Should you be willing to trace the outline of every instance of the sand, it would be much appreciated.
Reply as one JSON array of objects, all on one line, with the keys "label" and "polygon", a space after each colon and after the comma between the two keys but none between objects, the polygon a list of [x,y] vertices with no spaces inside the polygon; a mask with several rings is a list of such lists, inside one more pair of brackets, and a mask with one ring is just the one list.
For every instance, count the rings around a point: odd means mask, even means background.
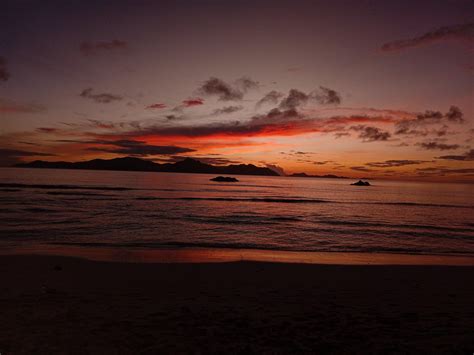
[{"label": "sand", "polygon": [[220,353],[472,353],[474,349],[474,268],[469,266],[389,265],[328,265],[258,262],[196,263],[127,263],[92,261],[73,257],[6,255],[0,257],[0,354],[55,354]]}]

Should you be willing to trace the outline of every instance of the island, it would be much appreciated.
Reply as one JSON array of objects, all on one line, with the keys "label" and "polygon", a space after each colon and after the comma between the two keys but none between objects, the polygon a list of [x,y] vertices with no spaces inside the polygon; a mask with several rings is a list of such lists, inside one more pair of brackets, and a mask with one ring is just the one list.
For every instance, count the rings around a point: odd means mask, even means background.
[{"label": "island", "polygon": [[148,160],[132,157],[124,157],[107,160],[103,159],[97,159],[79,162],[49,161],[43,161],[39,160],[27,163],[13,165],[16,167],[27,168],[62,169],[108,170],[121,171],[169,172],[182,173],[224,174],[233,175],[249,175],[278,176],[279,174],[270,168],[264,167],[259,167],[252,164],[238,164],[222,166],[217,166],[204,163],[196,159],[188,158],[183,158],[183,160],[173,163],[165,163],[161,164]]},{"label": "island", "polygon": [[214,178],[209,179],[212,181],[219,182],[239,182],[239,180],[233,177],[230,177],[218,176]]},{"label": "island", "polygon": [[371,186],[371,184],[367,181],[363,182],[365,181],[360,180],[359,181],[351,184],[351,185],[356,186]]},{"label": "island", "polygon": [[296,173],[286,176],[293,177],[312,178],[320,178],[339,179],[347,179],[347,177],[343,176],[339,176],[331,174],[321,175],[310,175],[303,172],[301,173]]}]

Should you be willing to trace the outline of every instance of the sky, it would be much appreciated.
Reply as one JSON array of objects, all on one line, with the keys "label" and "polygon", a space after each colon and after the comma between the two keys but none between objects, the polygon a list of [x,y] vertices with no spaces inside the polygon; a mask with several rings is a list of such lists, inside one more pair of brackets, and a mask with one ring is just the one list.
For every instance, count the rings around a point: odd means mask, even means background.
[{"label": "sky", "polygon": [[461,0],[401,1],[210,0],[136,1],[52,1],[2,0],[0,16],[0,166],[36,160],[73,161],[130,156],[161,162],[175,162],[189,156],[214,165],[246,163],[269,167],[283,174],[303,172],[316,175],[333,174],[340,176],[456,182],[474,182],[474,2]]}]

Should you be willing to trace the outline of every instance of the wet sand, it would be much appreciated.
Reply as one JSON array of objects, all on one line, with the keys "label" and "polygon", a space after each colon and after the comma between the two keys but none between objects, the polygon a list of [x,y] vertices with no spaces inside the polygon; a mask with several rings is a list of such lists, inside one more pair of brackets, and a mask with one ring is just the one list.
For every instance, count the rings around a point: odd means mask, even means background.
[{"label": "wet sand", "polygon": [[0,278],[2,286],[0,296],[0,354],[42,354],[71,353],[75,354],[204,353],[470,353],[474,352],[474,266],[406,265],[326,265],[243,261],[220,263],[125,263],[96,261],[70,257],[19,255],[2,255],[0,259]]}]

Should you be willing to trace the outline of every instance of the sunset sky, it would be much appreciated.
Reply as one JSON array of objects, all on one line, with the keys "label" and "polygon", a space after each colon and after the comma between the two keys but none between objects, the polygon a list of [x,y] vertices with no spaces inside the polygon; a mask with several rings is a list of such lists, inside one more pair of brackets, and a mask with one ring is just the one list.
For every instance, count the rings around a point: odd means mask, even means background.
[{"label": "sunset sky", "polygon": [[0,165],[5,166],[32,160],[71,161],[132,156],[163,162],[192,157],[214,164],[247,163],[271,167],[284,173],[332,174],[359,177],[452,181],[474,181],[474,4],[471,0],[421,1],[223,1],[48,1],[2,0],[0,46]]}]

